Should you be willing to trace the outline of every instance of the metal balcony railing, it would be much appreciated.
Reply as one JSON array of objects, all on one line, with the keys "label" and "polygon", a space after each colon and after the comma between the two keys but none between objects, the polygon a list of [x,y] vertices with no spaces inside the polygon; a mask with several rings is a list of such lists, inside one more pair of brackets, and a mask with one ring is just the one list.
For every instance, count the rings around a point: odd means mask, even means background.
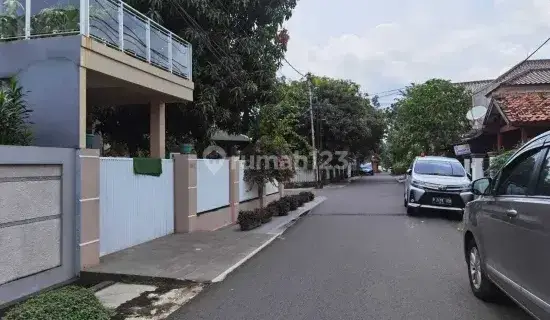
[{"label": "metal balcony railing", "polygon": [[[184,78],[192,79],[192,45],[120,0],[28,0],[5,0],[0,0],[0,41],[4,41],[75,34],[82,34],[148,63]],[[66,5],[73,1],[74,5]]]}]

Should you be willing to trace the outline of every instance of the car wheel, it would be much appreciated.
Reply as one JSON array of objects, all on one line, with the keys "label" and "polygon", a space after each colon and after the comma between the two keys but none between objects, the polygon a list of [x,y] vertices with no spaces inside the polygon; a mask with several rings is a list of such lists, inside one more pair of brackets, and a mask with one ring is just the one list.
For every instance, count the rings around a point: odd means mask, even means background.
[{"label": "car wheel", "polygon": [[467,262],[470,286],[473,293],[476,297],[484,301],[493,301],[499,296],[499,290],[486,275],[483,267],[479,250],[473,238],[468,245],[466,258]]},{"label": "car wheel", "polygon": [[413,216],[417,214],[418,212],[418,208],[415,208],[407,206],[406,211],[406,212],[408,216]]},{"label": "car wheel", "polygon": [[404,207],[407,207],[407,200],[405,196],[404,197]]}]

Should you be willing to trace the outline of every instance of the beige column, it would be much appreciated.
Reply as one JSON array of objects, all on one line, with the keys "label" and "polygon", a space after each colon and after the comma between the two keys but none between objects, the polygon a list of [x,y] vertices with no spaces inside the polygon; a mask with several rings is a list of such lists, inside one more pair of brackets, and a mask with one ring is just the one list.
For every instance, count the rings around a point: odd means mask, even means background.
[{"label": "beige column", "polygon": [[150,157],[155,158],[165,158],[165,104],[161,102],[151,102],[150,107]]},{"label": "beige column", "polygon": [[196,155],[190,154],[180,154],[174,156],[174,224],[176,233],[185,233],[194,231],[196,227],[197,211],[197,162]]},{"label": "beige column", "polygon": [[87,147],[86,144],[86,140],[87,106],[87,73],[86,68],[80,66],[79,71],[79,148],[83,149]]},{"label": "beige column", "polygon": [[80,268],[82,269],[99,264],[100,250],[100,197],[99,188],[100,178],[99,174],[100,166],[99,150],[91,149],[81,149],[79,154],[80,170],[80,197],[79,201],[80,209]]},{"label": "beige column", "polygon": [[278,189],[279,193],[279,197],[283,197],[284,195],[284,183],[280,182],[279,181]]},{"label": "beige column", "polygon": [[231,220],[234,224],[237,220],[239,210],[240,198],[240,178],[239,174],[240,170],[240,164],[239,157],[230,157],[229,160],[230,161],[229,166],[230,170],[229,175],[229,196],[231,215]]}]

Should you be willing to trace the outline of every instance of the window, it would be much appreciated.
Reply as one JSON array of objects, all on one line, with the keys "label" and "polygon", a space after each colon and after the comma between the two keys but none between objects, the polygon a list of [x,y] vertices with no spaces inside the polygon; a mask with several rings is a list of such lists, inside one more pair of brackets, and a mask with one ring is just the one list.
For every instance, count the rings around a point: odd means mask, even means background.
[{"label": "window", "polygon": [[537,149],[527,153],[522,156],[505,168],[504,169],[501,175],[502,182],[498,188],[497,195],[527,195],[532,172],[536,169],[537,162],[543,155],[544,157],[545,150]]},{"label": "window", "polygon": [[546,196],[550,196],[550,153],[549,151],[543,163],[540,174],[535,194],[537,195]]},{"label": "window", "polygon": [[459,162],[444,161],[430,160],[421,160],[417,161],[414,167],[414,172],[418,174],[433,175],[448,176],[465,177],[465,172],[462,166]]}]

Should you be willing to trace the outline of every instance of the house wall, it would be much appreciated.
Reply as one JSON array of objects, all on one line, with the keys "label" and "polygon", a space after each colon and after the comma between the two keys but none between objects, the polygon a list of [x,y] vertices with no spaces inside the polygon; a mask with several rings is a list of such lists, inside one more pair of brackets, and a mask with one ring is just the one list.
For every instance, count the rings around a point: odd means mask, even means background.
[{"label": "house wall", "polygon": [[67,36],[50,38],[34,39],[30,41],[17,41],[0,43],[0,78],[17,77],[26,94],[25,100],[32,111],[30,119],[34,136],[34,146],[79,148],[79,77],[80,49],[81,36]]},{"label": "house wall", "polygon": [[75,229],[76,219],[76,152],[72,149],[0,146],[0,306],[40,290],[71,279],[76,276],[77,251]]}]

